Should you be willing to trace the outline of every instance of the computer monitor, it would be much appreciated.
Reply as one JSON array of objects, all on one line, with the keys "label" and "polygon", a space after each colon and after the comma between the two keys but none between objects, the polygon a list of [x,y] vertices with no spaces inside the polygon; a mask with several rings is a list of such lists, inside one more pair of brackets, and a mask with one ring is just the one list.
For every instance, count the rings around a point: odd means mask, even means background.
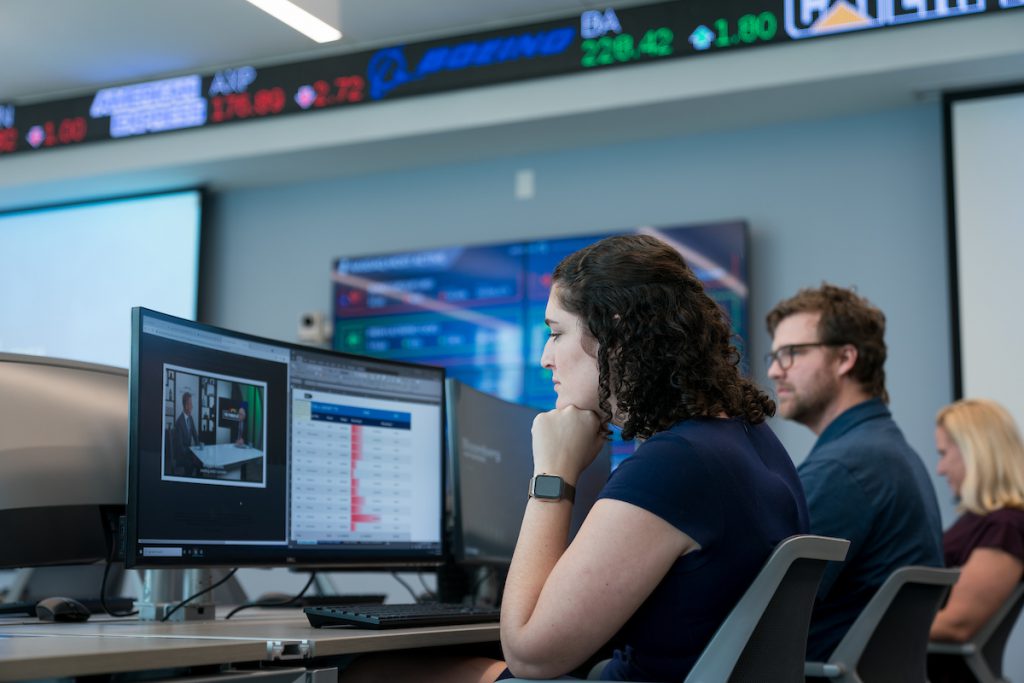
[{"label": "computer monitor", "polygon": [[124,511],[128,424],[128,371],[103,365],[41,357],[0,353],[0,567],[11,568],[88,563],[108,559],[117,519]]},{"label": "computer monitor", "polygon": [[[446,390],[449,452],[452,472],[452,517],[451,534],[453,560],[465,564],[508,565],[511,561],[528,499],[527,492],[533,471],[531,426],[539,410],[497,398],[456,380],[448,379]],[[609,476],[611,445],[602,449],[594,463],[585,470],[578,482],[569,539],[575,535]]]},{"label": "computer monitor", "polygon": [[439,564],[444,558],[443,369],[382,360],[283,343],[176,318],[145,309],[133,309],[130,411],[127,566],[159,567],[239,566],[358,567]]}]

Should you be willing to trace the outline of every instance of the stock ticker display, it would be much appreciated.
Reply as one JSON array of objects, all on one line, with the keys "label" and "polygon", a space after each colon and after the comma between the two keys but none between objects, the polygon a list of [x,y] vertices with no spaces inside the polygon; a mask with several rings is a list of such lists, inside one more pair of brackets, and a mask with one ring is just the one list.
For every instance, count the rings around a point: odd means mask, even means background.
[{"label": "stock ticker display", "polygon": [[[337,259],[334,269],[334,346],[335,350],[446,367],[447,374],[491,395],[547,410],[555,405],[550,373],[540,367],[540,358],[548,333],[544,318],[553,269],[563,257],[607,235],[601,234],[568,238],[437,249]],[[657,236],[677,249],[702,281],[708,294],[723,307],[742,348],[748,332],[747,229],[743,221],[671,228],[639,228],[633,231]]]},{"label": "stock ticker display", "polygon": [[617,9],[613,6],[588,11],[562,19],[443,39],[408,44],[273,67],[240,66],[210,74],[193,74],[108,88],[80,97],[27,105],[5,104],[0,90],[0,155],[37,151],[88,142],[118,139],[333,108],[527,79],[620,67],[626,65],[729,51],[772,43],[791,42],[865,30],[1007,10],[1024,6],[1024,0],[684,0]]}]

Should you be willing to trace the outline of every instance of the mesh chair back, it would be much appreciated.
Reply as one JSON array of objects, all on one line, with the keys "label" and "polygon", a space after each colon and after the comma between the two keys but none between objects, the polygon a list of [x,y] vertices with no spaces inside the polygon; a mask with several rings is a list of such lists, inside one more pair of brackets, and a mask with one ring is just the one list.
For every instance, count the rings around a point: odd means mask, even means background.
[{"label": "mesh chair back", "polygon": [[848,540],[804,535],[787,538],[778,545],[753,583],[730,613],[708,645],[687,678],[685,683],[804,683],[803,665],[806,654],[806,641],[813,602],[827,562],[844,560],[849,544]]},{"label": "mesh chair back", "polygon": [[803,679],[803,671],[807,645],[807,634],[815,595],[826,565],[826,561],[801,559],[794,562],[787,576],[779,586],[741,653],[732,674],[728,678],[729,682],[750,681],[799,681]]},{"label": "mesh chair back", "polygon": [[829,661],[855,673],[855,679],[870,683],[923,683],[927,682],[926,667],[926,655],[930,628],[935,615],[946,594],[959,575],[959,570],[918,567],[903,567],[893,572],[867,605],[838,646]]}]

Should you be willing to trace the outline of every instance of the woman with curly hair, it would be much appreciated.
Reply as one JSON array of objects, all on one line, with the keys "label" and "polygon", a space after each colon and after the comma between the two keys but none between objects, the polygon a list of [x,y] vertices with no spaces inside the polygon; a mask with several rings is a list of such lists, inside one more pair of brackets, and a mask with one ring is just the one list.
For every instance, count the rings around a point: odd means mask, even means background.
[{"label": "woman with curly hair", "polygon": [[[808,517],[802,489],[790,457],[765,422],[775,404],[740,373],[728,323],[677,251],[651,236],[608,237],[567,257],[556,267],[545,316],[550,332],[540,363],[551,371],[557,398],[555,410],[538,415],[533,424],[534,479],[502,600],[501,641],[506,663],[484,660],[406,664],[391,659],[392,669],[380,676],[486,681],[511,677],[550,678],[573,673],[609,642],[615,651],[602,676],[617,680],[682,681],[722,622],[756,576],[777,543],[791,535],[808,531]],[[622,427],[623,436],[643,443],[613,472],[572,543],[568,542],[574,484],[606,442],[609,423]]]}]

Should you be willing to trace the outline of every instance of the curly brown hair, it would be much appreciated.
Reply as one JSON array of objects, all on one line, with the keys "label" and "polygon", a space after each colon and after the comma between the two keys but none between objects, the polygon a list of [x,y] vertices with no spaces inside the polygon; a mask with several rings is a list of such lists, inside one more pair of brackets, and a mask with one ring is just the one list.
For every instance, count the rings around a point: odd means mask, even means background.
[{"label": "curly brown hair", "polygon": [[[775,413],[775,403],[739,372],[740,353],[731,342],[732,333],[722,311],[705,292],[702,284],[677,251],[655,237],[640,235],[607,237],[562,259],[552,275],[559,302],[564,309],[580,317],[595,346],[599,373],[599,408],[611,418],[610,399],[614,396],[624,439],[647,438],[681,420],[725,414],[757,424]],[[584,345],[593,356],[595,350]]]},{"label": "curly brown hair", "polygon": [[783,319],[798,313],[819,313],[818,334],[820,342],[831,345],[853,345],[857,350],[857,359],[850,375],[860,383],[868,394],[889,403],[889,395],[885,385],[884,365],[887,357],[887,349],[884,339],[886,321],[884,313],[851,288],[844,288],[825,282],[818,288],[804,288],[791,298],[781,301],[767,314],[766,323],[769,334],[774,336],[776,328]]}]

